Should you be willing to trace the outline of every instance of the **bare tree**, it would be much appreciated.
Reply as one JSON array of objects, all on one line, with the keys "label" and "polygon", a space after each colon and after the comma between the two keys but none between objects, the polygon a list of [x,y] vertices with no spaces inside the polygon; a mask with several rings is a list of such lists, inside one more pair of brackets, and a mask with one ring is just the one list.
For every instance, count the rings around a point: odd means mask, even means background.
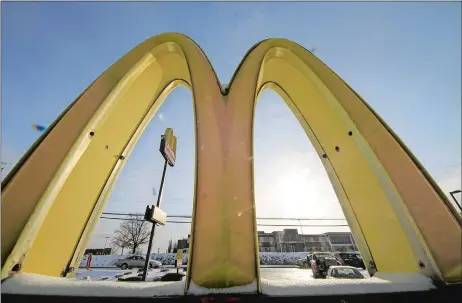
[{"label": "bare tree", "polygon": [[171,253],[172,251],[172,239],[170,239],[168,243],[167,253]]},{"label": "bare tree", "polygon": [[121,223],[119,227],[115,232],[116,236],[115,238],[121,240],[120,244],[126,243],[128,245],[124,246],[131,249],[133,254],[134,254],[140,251],[139,249],[141,245],[148,243],[150,235],[149,224],[145,221],[139,218],[134,215],[130,215],[125,221]]},{"label": "bare tree", "polygon": [[129,248],[130,246],[130,244],[127,238],[126,238],[121,234],[116,234],[116,238],[115,236],[112,240],[112,246],[118,249],[119,247],[121,250],[121,255],[123,255],[124,251],[125,248]]},{"label": "bare tree", "polygon": [[173,253],[177,253],[178,249],[178,245],[177,242],[174,242],[173,244],[172,251]]}]

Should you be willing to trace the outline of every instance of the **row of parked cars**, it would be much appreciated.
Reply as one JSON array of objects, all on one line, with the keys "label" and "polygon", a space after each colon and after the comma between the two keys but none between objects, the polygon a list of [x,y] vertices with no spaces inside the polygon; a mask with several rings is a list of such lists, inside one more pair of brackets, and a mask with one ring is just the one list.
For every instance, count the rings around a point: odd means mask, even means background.
[{"label": "row of parked cars", "polygon": [[366,268],[364,263],[359,252],[342,252],[338,253],[326,252],[317,252],[308,254],[306,258],[299,259],[297,263],[301,267],[311,267],[312,262],[313,260],[313,256],[319,256],[317,257],[327,256],[336,259],[338,265],[345,265],[349,266],[358,267],[364,269]]},{"label": "row of parked cars", "polygon": [[360,252],[343,252],[339,253],[325,252],[315,252],[317,253],[308,254],[306,258],[299,259],[298,262],[299,266],[311,268],[313,273],[313,278],[364,278],[357,268],[366,269],[365,265],[359,253]]}]

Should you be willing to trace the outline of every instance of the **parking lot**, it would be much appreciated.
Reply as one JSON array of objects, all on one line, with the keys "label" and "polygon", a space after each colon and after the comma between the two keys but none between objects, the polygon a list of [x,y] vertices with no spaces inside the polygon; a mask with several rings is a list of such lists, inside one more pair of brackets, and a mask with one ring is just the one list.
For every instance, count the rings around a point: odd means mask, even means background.
[{"label": "parking lot", "polygon": [[[289,268],[260,267],[261,279],[281,281],[291,281],[313,280],[312,269]],[[126,274],[126,276],[136,274],[138,270],[136,269],[129,270],[111,269],[91,269],[88,271],[85,269],[79,269],[76,274],[76,279],[80,280],[84,279],[88,276],[90,280],[94,281],[99,280],[117,280],[116,275]],[[148,281],[153,281],[157,277],[159,277],[169,272],[176,272],[177,269],[171,268],[167,271],[161,272],[161,270],[157,269],[150,272],[148,279]],[[369,277],[367,271],[361,269],[360,271],[365,277]]]}]

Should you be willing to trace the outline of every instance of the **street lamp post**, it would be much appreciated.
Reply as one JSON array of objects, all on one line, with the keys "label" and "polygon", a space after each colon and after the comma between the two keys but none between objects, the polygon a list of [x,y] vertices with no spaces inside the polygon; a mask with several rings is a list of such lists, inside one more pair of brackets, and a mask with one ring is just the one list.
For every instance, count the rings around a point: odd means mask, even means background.
[{"label": "street lamp post", "polygon": [[454,195],[460,193],[462,193],[462,191],[460,190],[456,190],[449,192],[449,193],[455,202],[461,212],[462,212],[462,205],[459,203],[458,202]]},{"label": "street lamp post", "polygon": [[105,253],[105,249],[107,244],[107,242],[110,237],[105,237],[106,241],[105,239],[105,242],[103,250],[103,255]]}]

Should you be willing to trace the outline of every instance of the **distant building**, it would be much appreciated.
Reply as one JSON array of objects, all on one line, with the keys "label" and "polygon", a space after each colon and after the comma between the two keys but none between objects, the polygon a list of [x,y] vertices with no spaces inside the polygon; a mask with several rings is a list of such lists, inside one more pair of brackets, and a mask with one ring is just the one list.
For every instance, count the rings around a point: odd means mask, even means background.
[{"label": "distant building", "polygon": [[326,251],[338,252],[353,251],[357,251],[358,249],[352,236],[351,232],[331,232],[320,234],[299,234],[297,229],[285,229],[281,231],[275,231],[271,233],[266,233],[262,231],[258,231],[258,236],[259,252],[303,252]]},{"label": "distant building", "polygon": [[276,251],[281,252],[304,252],[304,244],[299,234],[297,229],[284,229],[283,231],[279,231],[273,232],[275,243]]},{"label": "distant building", "polygon": [[266,233],[262,231],[258,231],[258,240],[260,251],[261,252],[273,252],[277,250],[275,248],[274,237],[272,233]]},{"label": "distant building", "polygon": [[333,251],[344,252],[353,251],[357,251],[358,249],[355,242],[351,232],[327,232],[329,233],[325,233],[329,241]]},{"label": "distant building", "polygon": [[190,240],[190,235],[188,235],[188,238],[179,239],[177,243],[177,249],[187,249],[189,248]]},{"label": "distant building", "polygon": [[90,254],[97,255],[111,255],[112,253],[112,248],[99,249],[97,248],[95,249],[86,249],[85,252],[86,255],[92,253]]},{"label": "distant building", "polygon": [[324,234],[308,234],[306,235],[301,235],[302,241],[304,244],[304,251],[308,252],[321,251],[331,251],[332,249],[328,237]]}]

